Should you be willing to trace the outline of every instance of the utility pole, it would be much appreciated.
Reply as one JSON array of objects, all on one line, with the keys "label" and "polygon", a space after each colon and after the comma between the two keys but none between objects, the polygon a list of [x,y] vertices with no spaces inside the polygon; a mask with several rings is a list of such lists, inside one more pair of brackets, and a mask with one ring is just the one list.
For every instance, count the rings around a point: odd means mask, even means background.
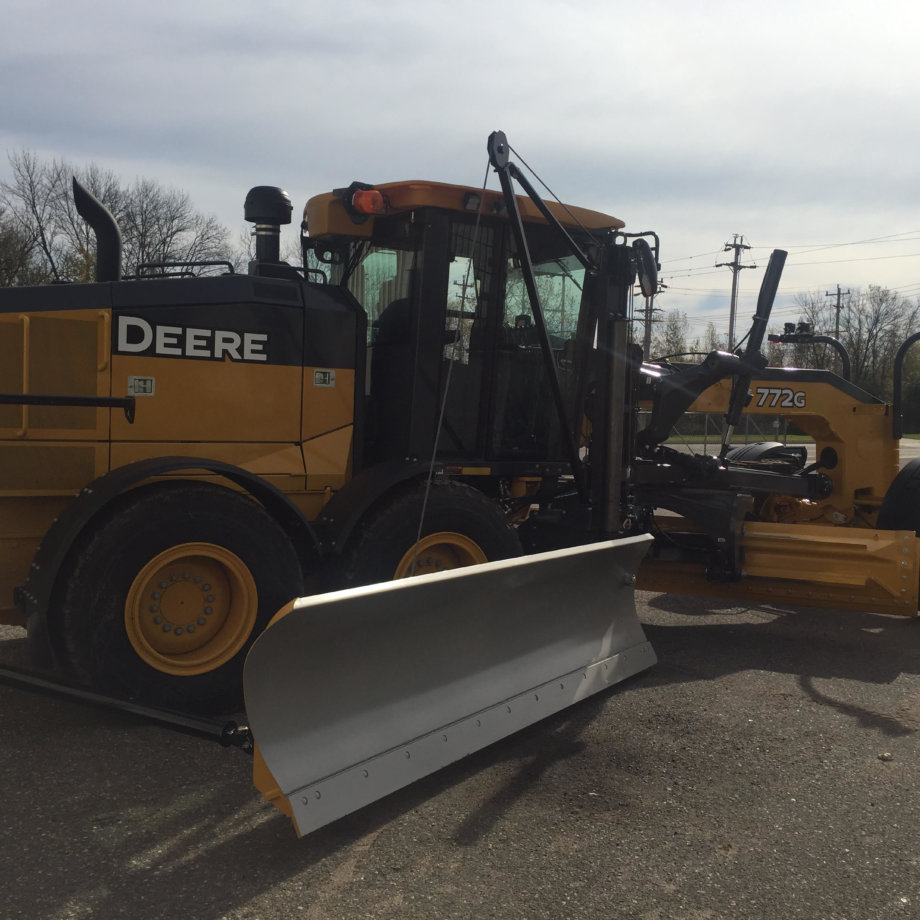
[{"label": "utility pole", "polygon": [[733,234],[733,242],[725,244],[724,251],[734,250],[733,262],[727,263],[717,263],[715,267],[729,267],[732,271],[732,284],[728,339],[728,351],[732,350],[734,342],[734,331],[736,311],[738,274],[742,269],[758,267],[754,265],[740,265],[740,254],[742,250],[750,250],[750,246],[743,243],[744,235]]},{"label": "utility pole", "polygon": [[850,290],[842,291],[839,284],[836,285],[836,294],[832,292],[826,292],[826,297],[832,297],[836,296],[835,319],[835,327],[834,338],[839,339],[840,315],[842,305],[841,300],[842,295],[850,295]]},{"label": "utility pole", "polygon": [[655,294],[667,289],[667,285],[659,281],[657,291],[646,298],[644,325],[643,354],[645,359],[649,359],[651,348],[651,335],[654,309],[654,300]]}]

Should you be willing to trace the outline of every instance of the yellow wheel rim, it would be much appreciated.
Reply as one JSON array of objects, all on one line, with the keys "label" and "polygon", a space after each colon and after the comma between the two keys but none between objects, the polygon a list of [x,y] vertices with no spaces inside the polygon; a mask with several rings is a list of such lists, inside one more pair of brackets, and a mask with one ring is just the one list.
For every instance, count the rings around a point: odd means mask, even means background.
[{"label": "yellow wheel rim", "polygon": [[240,651],[253,631],[257,619],[258,595],[254,580],[247,566],[233,553],[222,547],[207,543],[188,543],[179,545],[159,554],[144,566],[132,583],[125,606],[125,626],[130,643],[142,660],[163,673],[184,676],[206,673],[224,664]]},{"label": "yellow wheel rim", "polygon": [[394,579],[437,572],[487,562],[487,556],[476,542],[462,534],[451,532],[438,532],[425,537],[405,553],[396,568]]}]

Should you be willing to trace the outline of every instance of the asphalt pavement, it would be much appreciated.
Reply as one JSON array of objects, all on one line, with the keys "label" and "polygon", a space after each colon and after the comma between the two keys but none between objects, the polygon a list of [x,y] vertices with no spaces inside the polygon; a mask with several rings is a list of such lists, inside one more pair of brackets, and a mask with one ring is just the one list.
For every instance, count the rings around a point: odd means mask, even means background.
[{"label": "asphalt pavement", "polygon": [[[83,920],[87,918],[286,920],[293,918],[569,918],[887,920],[920,917],[920,801],[920,621],[885,616],[776,607],[730,607],[704,600],[641,594],[639,612],[661,661],[655,668],[299,841],[285,818],[261,801],[251,786],[248,754],[121,715],[0,685],[0,760],[4,784],[0,870],[5,883],[0,915],[5,920]],[[24,640],[18,630],[0,627],[0,661],[24,664]]]}]

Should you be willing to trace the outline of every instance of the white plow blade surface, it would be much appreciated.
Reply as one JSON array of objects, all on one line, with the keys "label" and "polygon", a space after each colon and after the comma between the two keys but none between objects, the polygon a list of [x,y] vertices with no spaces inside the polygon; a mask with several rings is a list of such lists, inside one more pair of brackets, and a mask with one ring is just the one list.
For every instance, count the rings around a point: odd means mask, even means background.
[{"label": "white plow blade surface", "polygon": [[637,617],[633,593],[634,574],[652,538],[642,535],[299,599],[258,637],[247,658],[244,683],[248,721],[262,758],[290,805],[298,834],[309,832],[653,665],[657,660]]}]

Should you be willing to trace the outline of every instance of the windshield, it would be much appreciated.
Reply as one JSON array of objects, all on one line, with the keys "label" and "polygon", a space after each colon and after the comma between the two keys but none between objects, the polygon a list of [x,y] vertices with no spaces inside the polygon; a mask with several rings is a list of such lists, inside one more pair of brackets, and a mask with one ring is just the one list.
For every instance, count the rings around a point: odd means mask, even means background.
[{"label": "windshield", "polygon": [[[577,325],[585,269],[573,255],[533,263],[537,291],[542,308],[547,329],[551,336],[564,340],[574,335]],[[509,263],[506,290],[504,323],[511,328],[530,325],[532,310],[518,259],[510,259]]]}]

